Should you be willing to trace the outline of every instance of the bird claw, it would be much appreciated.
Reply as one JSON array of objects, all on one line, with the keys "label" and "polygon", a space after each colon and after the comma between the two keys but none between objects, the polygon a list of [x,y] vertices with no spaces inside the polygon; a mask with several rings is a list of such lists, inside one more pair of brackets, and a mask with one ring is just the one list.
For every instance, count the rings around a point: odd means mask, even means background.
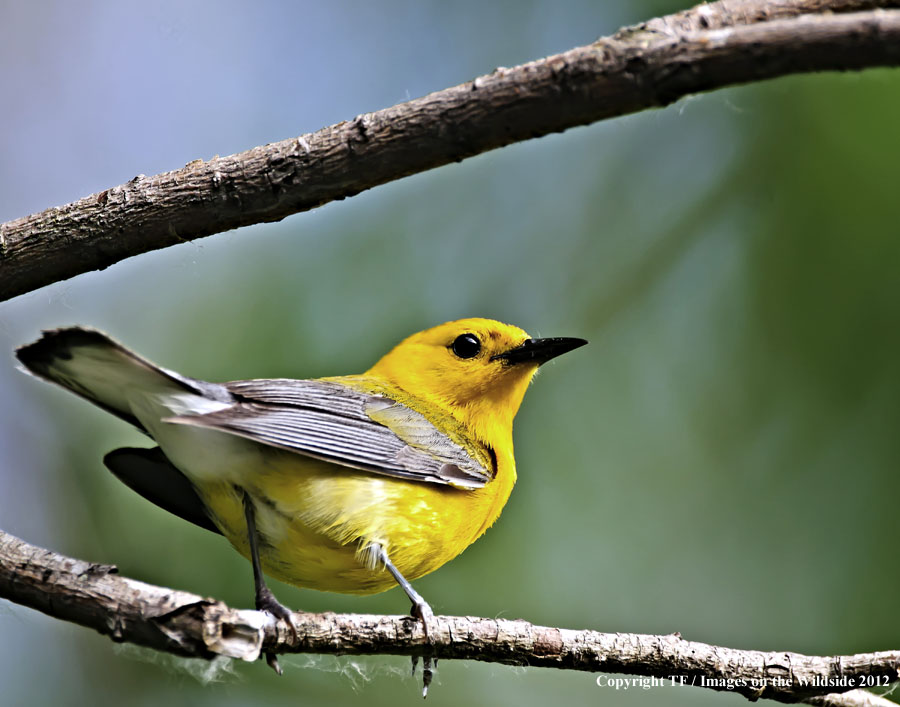
[{"label": "bird claw", "polygon": [[265,653],[265,658],[268,665],[271,668],[275,671],[277,675],[281,676],[283,674],[283,670],[280,665],[276,654],[269,652]]},{"label": "bird claw", "polygon": [[423,601],[413,603],[410,612],[412,617],[421,621],[425,637],[430,644],[434,642],[434,636],[436,632],[436,625],[433,611],[426,601]]},{"label": "bird claw", "polygon": [[[422,693],[423,699],[427,698],[428,689],[433,679],[434,673],[437,667],[438,659],[428,655],[423,655],[422,687]],[[418,656],[412,656],[411,660],[412,666],[411,674],[414,678],[418,662]]]},{"label": "bird claw", "polygon": [[[425,601],[412,603],[411,612],[411,617],[422,622],[423,630],[426,639],[429,645],[433,645],[437,627],[432,609]],[[433,679],[438,660],[431,655],[427,653],[421,657],[423,661],[422,680],[422,693],[423,699],[427,698],[428,689]],[[419,656],[412,656],[412,675],[415,676]]]},{"label": "bird claw", "polygon": [[[292,642],[296,642],[297,636],[297,628],[294,622],[293,612],[278,601],[272,593],[266,586],[263,591],[258,592],[256,599],[256,609],[268,613],[277,620],[282,620],[287,624],[291,636]],[[278,675],[282,675],[283,671],[275,654],[271,652],[265,652],[265,658],[267,663]]]},{"label": "bird claw", "polygon": [[278,601],[267,587],[266,590],[257,595],[256,602],[256,609],[267,612],[277,620],[283,620],[288,626],[293,641],[297,640],[297,628],[294,622],[294,613]]}]

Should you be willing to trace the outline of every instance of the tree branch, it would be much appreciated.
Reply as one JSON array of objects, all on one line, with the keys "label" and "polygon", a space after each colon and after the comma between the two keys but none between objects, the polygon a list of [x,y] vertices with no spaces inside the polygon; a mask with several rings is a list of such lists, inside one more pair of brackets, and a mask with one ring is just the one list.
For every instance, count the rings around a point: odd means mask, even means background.
[{"label": "tree branch", "polygon": [[655,18],[635,26],[622,29],[614,36],[627,35],[637,30],[649,30],[666,34],[675,35],[685,32],[693,32],[788,19],[804,15],[862,12],[868,10],[894,8],[900,7],[900,0],[718,0],[663,17]]},{"label": "tree branch", "polygon": [[[0,225],[0,301],[140,253],[255,223],[275,221],[393,180],[523,140],[612,117],[670,104],[689,94],[796,73],[900,65],[900,10],[868,9],[897,6],[897,0],[776,0],[768,3],[718,2],[628,28],[590,45],[509,69],[503,68],[469,82],[308,134],[229,156],[191,162],[181,169],[149,177],[140,175],[129,182],[69,204]],[[810,10],[850,13],[803,15]]]},{"label": "tree branch", "polygon": [[[525,621],[445,616],[436,617],[431,645],[424,636],[419,622],[408,617],[347,614],[295,614],[296,640],[285,625],[258,611],[233,609],[220,602],[118,576],[115,567],[76,560],[31,545],[0,530],[0,596],[59,618],[90,627],[116,641],[132,643],[183,656],[209,659],[219,655],[253,661],[263,652],[363,655],[431,655],[435,657],[640,676],[636,684],[679,684],[739,693],[753,700],[763,697],[780,701],[835,705],[891,704],[857,688],[864,686],[885,686],[898,680],[900,650],[845,656],[817,657],[793,653],[737,650],[684,640],[677,634],[663,636],[579,631],[533,625]],[[598,679],[598,685],[614,685],[612,677]]]}]

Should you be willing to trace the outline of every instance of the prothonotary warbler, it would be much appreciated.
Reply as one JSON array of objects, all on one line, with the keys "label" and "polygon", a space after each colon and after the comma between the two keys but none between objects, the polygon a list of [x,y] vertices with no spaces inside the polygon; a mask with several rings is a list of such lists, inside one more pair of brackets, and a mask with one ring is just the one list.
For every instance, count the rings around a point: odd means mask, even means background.
[{"label": "prothonotary warbler", "polygon": [[98,331],[80,327],[46,331],[38,341],[17,349],[17,358],[33,374],[64,387],[139,428],[159,445],[153,448],[122,448],[109,453],[103,462],[127,486],[171,513],[222,535],[253,564],[257,607],[291,623],[290,614],[267,589],[262,573],[301,587],[357,594],[378,593],[399,584],[413,603],[412,614],[422,620],[427,634],[433,611],[409,583],[451,561],[493,524],[506,503],[516,479],[512,432],[513,418],[539,365],[588,342],[577,338],[533,338],[517,327],[479,317],[445,323],[406,338],[364,374],[308,380],[262,379],[210,384],[157,366]]}]

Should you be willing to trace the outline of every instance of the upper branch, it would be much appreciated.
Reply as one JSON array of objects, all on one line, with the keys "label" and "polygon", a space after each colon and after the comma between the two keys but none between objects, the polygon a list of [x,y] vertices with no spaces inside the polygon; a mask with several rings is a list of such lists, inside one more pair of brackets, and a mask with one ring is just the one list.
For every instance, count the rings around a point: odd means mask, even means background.
[{"label": "upper branch", "polygon": [[701,4],[687,10],[650,20],[633,27],[626,27],[616,35],[629,33],[637,29],[649,29],[666,33],[675,33],[724,28],[790,18],[808,14],[839,13],[859,12],[880,8],[900,7],[900,0],[718,0]]},{"label": "upper branch", "polygon": [[900,65],[900,10],[875,10],[829,15],[797,15],[810,9],[841,11],[896,4],[897,0],[783,0],[739,3],[721,1],[627,29],[589,45],[509,69],[501,67],[487,76],[296,138],[258,147],[235,155],[191,162],[181,169],[149,177],[140,175],[127,183],[62,206],[0,225],[0,301],[146,251],[254,223],[275,221],[383,183],[516,142],[604,119],[671,103],[689,94],[794,73]]},{"label": "upper branch", "polygon": [[[537,626],[524,621],[446,616],[437,617],[428,643],[419,621],[401,616],[295,614],[296,636],[262,612],[232,609],[217,601],[120,577],[114,567],[75,560],[31,545],[0,530],[0,596],[48,614],[93,628],[117,641],[125,641],[184,656],[210,658],[220,655],[254,661],[263,651],[366,655],[371,654],[422,655],[564,669],[650,676],[686,685],[737,692],[753,699],[765,697],[785,702],[812,701],[830,693],[852,691],[861,686],[886,685],[899,679],[900,651],[828,657],[807,656],[794,653],[737,650],[684,640],[677,634],[662,636],[597,632]],[[842,696],[830,695],[827,704],[879,704],[869,693],[850,692]]]}]

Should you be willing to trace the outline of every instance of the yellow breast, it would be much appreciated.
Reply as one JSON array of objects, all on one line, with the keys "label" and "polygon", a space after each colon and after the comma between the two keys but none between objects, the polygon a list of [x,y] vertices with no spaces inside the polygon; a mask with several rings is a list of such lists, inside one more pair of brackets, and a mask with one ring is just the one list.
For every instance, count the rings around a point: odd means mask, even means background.
[{"label": "yellow breast", "polygon": [[[277,450],[266,451],[264,464],[242,484],[255,502],[257,526],[261,537],[261,561],[266,574],[294,585],[321,590],[361,594],[382,592],[397,584],[383,566],[372,567],[362,551],[371,542],[381,543],[399,571],[409,580],[425,575],[457,556],[496,520],[508,498],[517,477],[511,450],[497,459],[497,476],[481,489],[463,490],[448,486],[404,480],[350,469]],[[218,527],[239,552],[249,558],[249,547],[241,497],[231,484],[213,483],[198,488]]]}]

